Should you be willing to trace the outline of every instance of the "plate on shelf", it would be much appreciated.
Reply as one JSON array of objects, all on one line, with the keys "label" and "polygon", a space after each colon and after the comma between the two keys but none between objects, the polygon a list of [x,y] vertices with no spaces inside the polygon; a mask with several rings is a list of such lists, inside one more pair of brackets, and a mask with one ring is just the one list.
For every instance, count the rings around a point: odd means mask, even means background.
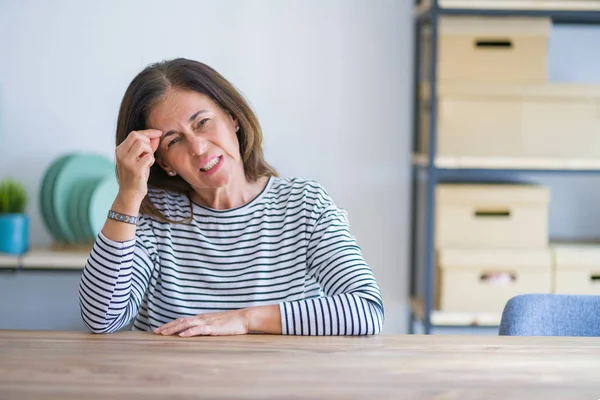
[{"label": "plate on shelf", "polygon": [[89,203],[89,225],[94,237],[100,232],[106,220],[108,212],[118,192],[119,186],[114,172],[104,177],[93,190]]},{"label": "plate on shelf", "polygon": [[71,228],[69,221],[69,199],[73,190],[79,181],[88,180],[100,179],[110,174],[114,174],[114,165],[108,158],[95,154],[76,154],[68,158],[60,170],[57,174],[52,190],[52,207],[59,231],[62,237],[69,243],[77,243],[77,235]]},{"label": "plate on shelf", "polygon": [[78,207],[78,213],[85,236],[87,241],[91,241],[96,237],[91,227],[90,220],[90,204],[93,192],[102,180],[103,179],[95,179],[87,182],[83,189],[81,201]]},{"label": "plate on shelf", "polygon": [[75,234],[76,238],[76,243],[82,244],[90,242],[91,237],[89,230],[89,221],[86,211],[89,207],[90,194],[94,186],[98,183],[99,179],[82,180],[76,183],[69,198],[69,211],[68,215],[70,228]]},{"label": "plate on shelf", "polygon": [[56,177],[58,173],[72,155],[73,154],[67,154],[55,159],[46,170],[42,179],[42,184],[39,193],[39,205],[43,220],[47,229],[55,241],[59,242],[63,242],[64,240],[59,229],[53,210],[52,199],[52,190]]},{"label": "plate on shelf", "polygon": [[68,199],[68,220],[71,231],[75,234],[77,243],[81,243],[83,235],[79,219],[76,211],[79,204],[81,200],[81,196],[82,188],[86,181],[82,180],[75,184]]}]

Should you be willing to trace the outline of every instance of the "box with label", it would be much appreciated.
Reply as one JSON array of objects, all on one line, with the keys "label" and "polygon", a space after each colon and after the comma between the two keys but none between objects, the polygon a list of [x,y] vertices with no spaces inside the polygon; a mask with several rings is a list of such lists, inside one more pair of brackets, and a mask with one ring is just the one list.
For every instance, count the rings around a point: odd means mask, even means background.
[{"label": "box with label", "polygon": [[[438,87],[437,108],[437,137],[436,155],[442,157],[527,159],[563,159],[575,162],[588,160],[598,162],[600,158],[600,85],[551,83],[534,85],[458,84],[448,84],[440,83]],[[427,105],[428,91],[425,84],[421,89],[423,99],[420,126],[420,153],[426,153],[429,145],[429,109]]]},{"label": "box with label", "polygon": [[447,184],[437,184],[435,202],[435,245],[437,249],[449,247],[456,248],[490,248],[541,249],[547,247],[549,239],[548,225],[550,193],[546,186],[523,184]]},{"label": "box with label", "polygon": [[450,312],[487,312],[500,313],[509,299],[519,294],[534,293],[551,293],[552,287],[552,255],[549,249],[530,250],[524,249],[478,249],[474,250],[458,249],[443,249],[437,252],[436,284],[437,304],[439,310]]},{"label": "box with label", "polygon": [[600,244],[553,244],[552,249],[554,260],[554,292],[561,294],[586,295],[600,295]]},{"label": "box with label", "polygon": [[[552,24],[550,19],[545,17],[469,16],[443,16],[439,18],[438,31],[438,47],[437,80],[444,82],[454,82],[539,83],[548,81],[548,43]],[[430,61],[431,31],[423,28],[422,52],[423,56],[423,73],[429,71]]]}]

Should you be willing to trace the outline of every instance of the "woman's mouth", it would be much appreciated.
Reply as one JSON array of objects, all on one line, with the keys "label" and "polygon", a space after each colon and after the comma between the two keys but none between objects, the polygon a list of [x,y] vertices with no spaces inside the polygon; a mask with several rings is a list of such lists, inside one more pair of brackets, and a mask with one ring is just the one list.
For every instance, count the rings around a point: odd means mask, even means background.
[{"label": "woman's mouth", "polygon": [[209,172],[213,170],[220,162],[222,160],[222,156],[218,156],[205,163],[200,169],[200,171],[205,172]]}]

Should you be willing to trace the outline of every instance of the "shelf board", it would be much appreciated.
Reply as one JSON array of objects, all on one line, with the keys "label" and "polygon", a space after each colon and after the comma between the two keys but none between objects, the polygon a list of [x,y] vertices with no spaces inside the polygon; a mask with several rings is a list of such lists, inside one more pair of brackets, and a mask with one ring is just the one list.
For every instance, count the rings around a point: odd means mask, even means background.
[{"label": "shelf board", "polygon": [[17,256],[10,255],[4,254],[0,254],[0,268],[15,268],[19,263],[19,257]]},{"label": "shelf board", "polygon": [[25,270],[29,269],[38,270],[83,270],[90,252],[81,250],[59,250],[51,248],[35,248],[20,256],[0,255],[0,269],[21,269]]},{"label": "shelf board", "polygon": [[[596,0],[438,0],[438,13],[442,15],[456,15],[491,16],[495,15],[514,16],[545,16],[551,18],[557,23],[600,23],[600,1]],[[431,8],[432,0],[423,0],[416,10],[417,14],[420,18],[428,18]]]},{"label": "shelf board", "polygon": [[[533,172],[537,171],[564,172],[600,172],[600,159],[555,158],[497,157],[467,157],[437,156],[434,165],[436,169],[443,170],[484,170]],[[423,154],[413,154],[412,159],[413,165],[420,167],[426,167],[429,161],[427,155]]]},{"label": "shelf board", "polygon": [[[498,327],[501,319],[501,314],[493,313],[454,312],[447,312],[436,310],[432,310],[430,316],[431,325],[441,327]],[[411,309],[416,319],[420,321],[424,321],[424,304],[422,299],[411,299]]]},{"label": "shelf board", "polygon": [[64,251],[52,250],[38,249],[25,254],[21,259],[21,269],[69,269],[82,270],[86,263],[89,253],[73,251]]},{"label": "shelf board", "polygon": [[[441,9],[460,9],[483,10],[520,10],[543,11],[600,11],[600,1],[596,0],[438,0],[438,4]],[[426,9],[430,8],[432,3],[431,0],[423,0],[423,7]]]}]

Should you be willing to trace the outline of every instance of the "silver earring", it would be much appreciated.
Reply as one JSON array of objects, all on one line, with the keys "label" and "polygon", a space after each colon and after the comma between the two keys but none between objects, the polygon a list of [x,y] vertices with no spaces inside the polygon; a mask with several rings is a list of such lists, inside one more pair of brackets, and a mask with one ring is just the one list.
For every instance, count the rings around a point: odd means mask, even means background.
[{"label": "silver earring", "polygon": [[239,126],[236,127],[236,132],[240,131],[239,130]]},{"label": "silver earring", "polygon": [[171,176],[175,176],[176,174],[176,172],[175,171],[171,171],[167,173]]}]

